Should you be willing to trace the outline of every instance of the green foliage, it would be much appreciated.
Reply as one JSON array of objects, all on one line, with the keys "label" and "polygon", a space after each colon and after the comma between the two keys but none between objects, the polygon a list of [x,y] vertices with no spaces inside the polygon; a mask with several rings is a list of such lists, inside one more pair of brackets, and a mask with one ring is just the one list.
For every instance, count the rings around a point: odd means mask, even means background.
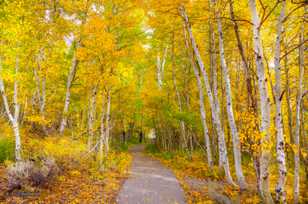
[{"label": "green foliage", "polygon": [[127,143],[123,144],[125,143],[121,143],[121,144],[116,146],[115,149],[121,152],[127,152],[128,151],[128,147],[129,145]]},{"label": "green foliage", "polygon": [[173,152],[169,152],[165,151],[167,152],[163,152],[160,154],[162,158],[166,160],[170,160],[174,158],[174,153]]},{"label": "green foliage", "polygon": [[14,156],[14,142],[11,140],[7,138],[1,138],[0,141],[0,163],[2,163],[6,160],[13,160]]},{"label": "green foliage", "polygon": [[183,112],[175,112],[175,114],[174,118],[180,121],[184,121],[186,124],[190,125],[194,128],[196,128],[196,127],[199,122],[199,118],[198,114],[197,114],[193,112],[187,112],[181,111]]},{"label": "green foliage", "polygon": [[129,138],[131,139],[128,140],[128,144],[129,146],[132,145],[139,144],[139,137],[136,135],[133,136]]},{"label": "green foliage", "polygon": [[147,153],[151,154],[155,154],[159,153],[159,150],[155,144],[148,144],[145,149]]}]

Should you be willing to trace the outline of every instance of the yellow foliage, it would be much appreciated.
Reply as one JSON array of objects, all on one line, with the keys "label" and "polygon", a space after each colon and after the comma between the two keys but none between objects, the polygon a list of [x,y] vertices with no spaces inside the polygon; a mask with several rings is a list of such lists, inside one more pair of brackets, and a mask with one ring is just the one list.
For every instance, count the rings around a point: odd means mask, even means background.
[{"label": "yellow foliage", "polygon": [[77,170],[71,170],[70,172],[69,170],[69,175],[72,176],[79,176],[82,174]]},{"label": "yellow foliage", "polygon": [[25,143],[25,155],[29,156],[30,157],[35,157],[41,155],[50,156],[55,158],[56,160],[61,161],[66,161],[68,162],[73,159],[74,160],[79,160],[81,156],[81,155],[85,153],[87,149],[86,145],[80,141],[71,139],[66,137],[51,136],[44,139],[40,139],[34,138],[28,139]]},{"label": "yellow foliage", "polygon": [[49,120],[45,117],[43,117],[39,115],[30,115],[26,117],[26,120],[33,123],[37,123],[37,124],[45,126],[49,124],[50,124],[51,121]]}]

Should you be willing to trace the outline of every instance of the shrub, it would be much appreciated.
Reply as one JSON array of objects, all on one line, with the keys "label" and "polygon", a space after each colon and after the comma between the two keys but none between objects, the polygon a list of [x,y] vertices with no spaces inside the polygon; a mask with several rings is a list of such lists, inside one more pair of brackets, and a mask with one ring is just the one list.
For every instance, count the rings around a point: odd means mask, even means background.
[{"label": "shrub", "polygon": [[174,157],[174,153],[172,152],[163,152],[162,154],[161,152],[161,157],[166,160],[172,160]]},{"label": "shrub", "polygon": [[34,187],[41,186],[45,185],[49,181],[53,179],[58,173],[58,168],[53,158],[45,158],[43,159],[37,163],[33,161],[20,161],[15,163],[8,167],[7,175],[8,177],[8,184],[9,192],[11,192],[16,189],[26,189],[26,191],[28,187]]},{"label": "shrub", "polygon": [[49,157],[54,158],[59,166],[63,169],[73,169],[80,165],[82,159],[87,151],[87,145],[80,141],[69,138],[60,138],[55,136],[53,137],[47,137],[43,139],[32,138],[24,144],[24,155],[28,158],[32,158],[36,159],[42,157]]},{"label": "shrub", "polygon": [[7,138],[1,138],[0,141],[0,163],[2,163],[6,160],[13,160],[14,156],[14,142],[11,140]]},{"label": "shrub", "polygon": [[145,149],[147,153],[148,153],[152,154],[159,153],[159,150],[155,144],[148,144]]},{"label": "shrub", "polygon": [[128,145],[126,142],[125,144],[121,143],[120,145],[117,145],[112,148],[115,149],[117,151],[123,152],[127,152],[128,150]]}]

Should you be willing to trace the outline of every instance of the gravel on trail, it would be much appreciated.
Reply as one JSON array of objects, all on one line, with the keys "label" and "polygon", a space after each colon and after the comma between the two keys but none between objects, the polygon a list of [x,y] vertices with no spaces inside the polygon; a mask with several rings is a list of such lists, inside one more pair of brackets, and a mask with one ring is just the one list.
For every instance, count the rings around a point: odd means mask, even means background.
[{"label": "gravel on trail", "polygon": [[129,150],[132,152],[133,158],[130,174],[130,176],[124,183],[121,189],[117,198],[118,204],[185,204],[184,192],[174,174],[168,169],[162,165],[159,161],[147,156],[143,153],[144,149],[144,145],[138,145]]}]

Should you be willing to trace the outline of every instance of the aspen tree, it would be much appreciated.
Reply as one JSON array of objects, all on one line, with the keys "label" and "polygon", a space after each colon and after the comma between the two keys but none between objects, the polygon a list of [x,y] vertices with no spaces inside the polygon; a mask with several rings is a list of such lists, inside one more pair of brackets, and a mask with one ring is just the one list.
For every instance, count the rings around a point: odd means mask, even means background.
[{"label": "aspen tree", "polygon": [[211,89],[208,78],[208,76],[205,69],[204,64],[192,32],[191,26],[187,15],[184,6],[181,6],[179,9],[180,14],[182,17],[186,26],[187,32],[188,30],[189,38],[191,43],[192,49],[194,53],[203,77],[203,80],[209,100],[212,112],[212,117],[218,134],[219,146],[219,155],[225,172],[226,178],[229,183],[233,185],[235,185],[235,183],[234,183],[230,172],[230,168],[227,154],[227,150],[225,140],[225,135],[223,131],[222,126],[219,115],[219,111],[217,107],[220,104],[215,104],[214,98]]},{"label": "aspen tree", "polygon": [[261,165],[260,167],[261,187],[262,191],[261,194],[263,198],[265,203],[273,203],[272,197],[270,193],[269,182],[269,172],[268,168],[271,155],[269,147],[270,145],[270,129],[269,131],[270,125],[270,101],[268,91],[267,83],[267,79],[265,73],[263,59],[264,61],[263,50],[261,40],[260,28],[261,28],[260,20],[257,12],[255,0],[249,0],[249,6],[251,11],[253,27],[253,39],[255,58],[257,71],[259,92],[260,92],[260,98],[261,120],[261,124],[260,128],[261,136],[261,156],[260,161]]},{"label": "aspen tree", "polygon": [[285,17],[285,13],[286,1],[282,1],[282,5],[279,18],[277,24],[277,33],[275,47],[275,55],[274,59],[275,71],[275,95],[276,111],[275,122],[277,131],[276,134],[276,146],[277,160],[279,167],[279,177],[278,182],[276,188],[276,201],[279,202],[286,203],[286,193],[284,188],[286,180],[287,168],[286,170],[285,148],[285,144],[283,130],[282,107],[281,79],[281,68],[280,61],[281,45],[283,29],[283,22]]}]

